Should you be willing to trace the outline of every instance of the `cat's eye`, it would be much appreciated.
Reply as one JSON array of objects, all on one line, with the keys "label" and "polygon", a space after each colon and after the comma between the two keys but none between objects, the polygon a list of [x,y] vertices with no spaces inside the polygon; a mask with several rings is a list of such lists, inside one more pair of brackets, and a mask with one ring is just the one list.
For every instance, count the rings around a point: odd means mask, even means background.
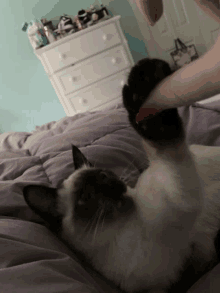
[{"label": "cat's eye", "polygon": [[99,173],[101,174],[100,175],[102,179],[106,179],[108,177],[106,173],[103,171]]}]

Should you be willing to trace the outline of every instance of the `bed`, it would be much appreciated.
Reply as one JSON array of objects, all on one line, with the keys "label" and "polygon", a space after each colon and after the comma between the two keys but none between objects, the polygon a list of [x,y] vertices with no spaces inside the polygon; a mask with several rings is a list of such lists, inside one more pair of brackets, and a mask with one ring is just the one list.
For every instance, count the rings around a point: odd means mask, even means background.
[{"label": "bed", "polygon": [[[0,276],[1,292],[20,293],[33,292],[37,293],[44,292],[75,292],[85,293],[120,292],[114,285],[86,266],[81,264],[77,256],[71,251],[43,225],[43,221],[35,214],[30,209],[24,201],[22,191],[24,186],[31,184],[39,184],[56,187],[74,171],[72,161],[71,144],[76,145],[95,166],[109,168],[121,177],[129,186],[134,186],[138,177],[144,169],[148,167],[148,161],[142,148],[139,135],[130,127],[127,117],[127,113],[121,104],[111,108],[100,111],[83,113],[70,117],[65,117],[58,121],[54,121],[37,127],[33,132],[9,132],[0,134],[0,265]],[[198,144],[206,146],[220,146],[220,100],[218,97],[206,103],[196,103],[188,107],[182,107],[178,109],[179,113],[183,120],[187,135],[187,143],[192,144]],[[192,293],[203,292],[215,292],[213,286],[220,286],[218,278],[220,274],[220,265],[217,265],[214,269],[197,282],[188,292]]]}]

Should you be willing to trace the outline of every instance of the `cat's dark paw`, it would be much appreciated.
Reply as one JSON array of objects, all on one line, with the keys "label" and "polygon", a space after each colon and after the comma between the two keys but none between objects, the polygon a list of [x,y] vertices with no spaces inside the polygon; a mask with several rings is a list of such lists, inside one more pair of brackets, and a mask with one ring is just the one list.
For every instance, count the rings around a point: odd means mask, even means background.
[{"label": "cat's dark paw", "polygon": [[185,139],[183,125],[176,108],[165,110],[154,115],[150,115],[138,123],[136,121],[136,116],[144,101],[146,101],[151,91],[156,87],[159,82],[172,73],[168,63],[162,60],[146,58],[140,61],[132,68],[128,78],[127,84],[123,86],[122,94],[124,106],[128,112],[130,123],[141,136],[153,142],[156,146],[161,147],[178,144]]},{"label": "cat's dark paw", "polygon": [[153,142],[155,146],[164,148],[163,147],[179,145],[185,138],[185,134],[183,124],[181,119],[176,108],[168,109],[161,112],[151,117],[146,118],[141,121],[137,124],[136,124],[135,128],[140,135],[144,138]]},{"label": "cat's dark paw", "polygon": [[129,120],[131,121],[132,125],[136,124],[136,115],[138,114],[139,110],[142,105],[147,99],[151,92],[158,84],[160,82],[169,75],[173,73],[168,63],[162,60],[146,58],[141,60],[134,65],[131,70],[128,77],[127,84],[123,87],[122,91],[123,103],[128,112],[129,116]]}]

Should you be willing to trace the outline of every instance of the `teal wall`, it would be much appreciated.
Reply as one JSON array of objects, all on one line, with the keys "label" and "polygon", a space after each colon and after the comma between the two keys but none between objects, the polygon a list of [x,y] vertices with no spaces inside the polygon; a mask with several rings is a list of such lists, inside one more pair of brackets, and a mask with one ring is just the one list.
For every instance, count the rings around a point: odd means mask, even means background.
[{"label": "teal wall", "polygon": [[[47,122],[60,119],[66,115],[46,74],[43,67],[40,62],[34,54],[26,34],[21,31],[21,24],[25,21],[29,21],[34,17],[40,18],[44,17],[51,19],[64,13],[75,15],[82,8],[89,8],[90,4],[99,4],[99,0],[83,0],[79,1],[69,0],[0,0],[0,7],[1,47],[0,62],[0,132],[13,131],[33,131],[36,125],[41,125]],[[132,10],[127,0],[121,0],[119,1],[103,1],[115,15],[122,15],[121,24],[129,43],[132,54],[135,61],[139,60],[147,55],[142,37]]]}]

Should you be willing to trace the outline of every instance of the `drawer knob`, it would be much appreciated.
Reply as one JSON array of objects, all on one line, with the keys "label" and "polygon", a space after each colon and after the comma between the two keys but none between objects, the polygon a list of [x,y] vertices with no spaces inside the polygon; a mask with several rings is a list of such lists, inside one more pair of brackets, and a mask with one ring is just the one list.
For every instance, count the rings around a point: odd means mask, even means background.
[{"label": "drawer knob", "polygon": [[104,41],[112,39],[113,35],[111,34],[104,34],[103,33],[102,38]]},{"label": "drawer knob", "polygon": [[69,80],[71,82],[76,82],[80,79],[79,75],[78,77],[76,76],[72,77],[70,77]]},{"label": "drawer knob", "polygon": [[63,60],[67,58],[67,55],[64,53],[60,53],[59,56],[60,59]]},{"label": "drawer knob", "polygon": [[105,42],[107,39],[107,35],[105,33],[102,37]]},{"label": "drawer knob", "polygon": [[122,60],[118,57],[115,58],[114,56],[111,61],[112,61],[112,64],[119,64],[121,61]]},{"label": "drawer knob", "polygon": [[84,98],[80,98],[79,101],[80,104],[87,104],[88,102],[88,100]]}]

